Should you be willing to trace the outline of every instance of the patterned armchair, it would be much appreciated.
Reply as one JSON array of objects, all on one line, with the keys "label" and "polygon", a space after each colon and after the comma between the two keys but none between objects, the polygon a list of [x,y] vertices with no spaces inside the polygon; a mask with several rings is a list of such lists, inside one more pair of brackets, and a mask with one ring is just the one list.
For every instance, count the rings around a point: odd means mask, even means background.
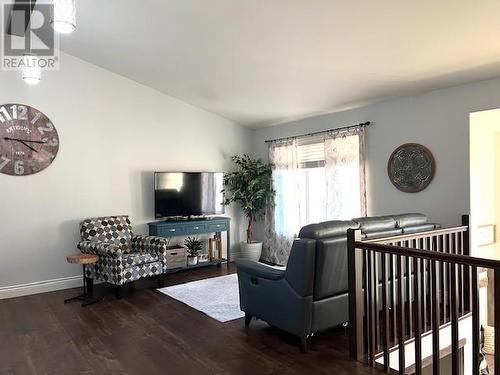
[{"label": "patterned armchair", "polygon": [[161,287],[163,283],[162,275],[165,267],[167,240],[160,237],[133,235],[130,221],[128,216],[110,216],[85,219],[80,224],[81,241],[77,245],[82,253],[89,253],[99,255],[99,262],[95,265],[87,268],[86,277],[91,281],[95,279],[117,285],[117,297],[121,297],[121,286],[139,279],[152,276],[158,276]]}]

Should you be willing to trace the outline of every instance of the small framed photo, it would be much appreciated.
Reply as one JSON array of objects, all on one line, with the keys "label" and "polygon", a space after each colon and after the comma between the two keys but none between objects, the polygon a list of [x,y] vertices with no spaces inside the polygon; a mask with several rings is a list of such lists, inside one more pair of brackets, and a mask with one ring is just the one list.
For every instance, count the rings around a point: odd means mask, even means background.
[{"label": "small framed photo", "polygon": [[478,246],[485,246],[495,244],[496,240],[496,226],[493,224],[486,224],[488,225],[483,225],[479,226],[477,232],[477,236]]}]

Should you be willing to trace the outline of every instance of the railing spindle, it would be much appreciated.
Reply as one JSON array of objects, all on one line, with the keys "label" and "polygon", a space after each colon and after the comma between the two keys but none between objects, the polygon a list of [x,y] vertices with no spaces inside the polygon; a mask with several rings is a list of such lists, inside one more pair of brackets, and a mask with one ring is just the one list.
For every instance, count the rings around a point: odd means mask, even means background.
[{"label": "railing spindle", "polygon": [[389,373],[390,365],[389,348],[390,334],[389,321],[388,298],[387,285],[388,281],[387,268],[387,259],[385,253],[381,253],[382,275],[382,343],[384,358],[384,370]]},{"label": "railing spindle", "polygon": [[[427,296],[428,298],[428,308],[431,313],[431,316],[429,320],[430,329],[432,329],[432,311],[435,301],[431,292],[429,292]],[[427,275],[427,285],[431,286],[431,289],[433,284],[432,283],[433,275],[437,272],[436,270],[432,271],[431,272],[432,266],[431,262],[430,260],[428,264]],[[431,238],[426,238],[426,249],[431,251],[433,250]],[[434,286],[435,289],[438,286]]]},{"label": "railing spindle", "polygon": [[[449,311],[450,307],[449,301],[450,289],[450,263],[443,263],[443,295],[442,297],[444,313],[443,314],[443,323],[448,323],[450,318],[449,319],[450,313]],[[441,236],[441,252],[446,253],[448,248],[448,244],[445,236]]]},{"label": "railing spindle", "polygon": [[368,352],[369,344],[369,308],[370,304],[368,290],[369,279],[368,274],[368,259],[370,251],[366,250],[363,254],[364,258],[363,262],[364,270],[363,275],[364,295],[363,293],[364,301],[364,307],[363,311],[364,321],[364,336],[365,340],[364,341],[365,353]]},{"label": "railing spindle", "polygon": [[450,290],[451,294],[451,303],[450,307],[451,323],[451,329],[452,366],[452,374],[459,374],[459,361],[458,344],[459,340],[458,323],[458,319],[459,315],[457,302],[458,302],[457,272],[457,264],[451,264],[451,270],[450,274],[451,278]]},{"label": "railing spindle", "polygon": [[417,258],[413,258],[414,280],[414,297],[413,310],[414,308],[413,316],[414,322],[413,324],[415,336],[415,375],[422,375],[422,355],[421,332],[421,323],[420,319],[421,307],[420,299],[421,277],[421,260]]},{"label": "railing spindle", "polygon": [[[447,280],[448,284],[447,296],[446,297],[448,306],[451,306],[451,287],[450,289],[451,281],[451,265],[448,265],[448,276]],[[451,236],[448,233],[445,237],[446,247],[446,253],[448,254],[452,254]]]},{"label": "railing spindle", "polygon": [[368,331],[368,358],[369,364],[373,366],[374,362],[375,346],[374,323],[374,316],[373,312],[374,304],[373,278],[373,252],[369,251],[367,255],[367,291],[368,301],[367,310],[368,316],[367,314],[368,323],[367,321]]},{"label": "railing spindle", "polygon": [[390,295],[391,301],[391,317],[392,337],[392,341],[396,343],[396,338],[397,334],[396,329],[396,321],[397,323],[396,314],[397,307],[396,298],[396,282],[395,271],[396,273],[395,266],[395,255],[389,255],[390,261],[391,284],[391,297]]},{"label": "railing spindle", "polygon": [[373,256],[374,256],[373,263],[373,292],[374,296],[373,306],[374,322],[374,326],[372,330],[374,336],[373,340],[375,349],[374,354],[379,350],[380,345],[380,339],[379,337],[380,333],[379,326],[380,328],[379,309],[379,303],[378,305],[379,297],[379,276],[378,261],[379,253],[374,251]]},{"label": "railing spindle", "polygon": [[433,355],[433,375],[440,375],[440,362],[439,331],[440,327],[439,316],[439,291],[438,287],[439,283],[439,278],[437,270],[438,264],[437,266],[438,261],[432,259],[431,264],[431,290],[432,299],[431,318],[432,331]]},{"label": "railing spindle", "polygon": [[[458,298],[459,296],[458,303],[459,315],[462,316],[464,315],[464,302],[463,304],[464,299],[463,298],[464,296],[463,285],[464,287],[462,265],[458,265]],[[453,236],[455,243],[455,253],[460,255],[462,254],[461,245],[461,236],[459,236],[455,233],[454,232]]]},{"label": "railing spindle", "polygon": [[[466,231],[462,233],[462,246],[463,254],[469,256],[471,255],[470,248],[470,219],[468,215],[462,215],[462,225],[467,227]],[[467,312],[471,311],[471,296],[470,292],[471,278],[471,272],[470,267],[465,267],[464,272],[465,283],[464,288],[465,309]]]},{"label": "railing spindle", "polygon": [[405,351],[404,328],[404,310],[403,287],[403,276],[404,278],[402,263],[402,256],[398,254],[397,258],[397,267],[398,277],[397,284],[398,310],[399,314],[398,319],[398,343],[399,365],[399,374],[404,374],[406,366],[405,365]]},{"label": "railing spindle", "polygon": [[[423,262],[423,266],[421,270],[422,276],[421,300],[422,320],[422,328],[423,332],[427,332],[427,290],[429,289],[429,285],[427,281],[428,268],[429,264],[428,260],[424,259]],[[426,245],[424,239],[421,239],[420,244],[420,249],[427,250]]]},{"label": "railing spindle", "polygon": [[[405,257],[406,281],[406,298],[405,300],[407,305],[405,306],[406,315],[405,319],[408,324],[407,329],[407,333],[410,338],[413,330],[412,311],[412,304],[411,281],[412,277],[411,270],[410,257]],[[408,247],[409,241],[404,242],[405,247]]]},{"label": "railing spindle", "polygon": [[[447,264],[441,262],[440,267],[440,292],[441,296],[440,303],[442,307],[441,316],[442,322],[445,323],[446,321],[447,308],[446,305],[446,284],[447,276],[446,272]],[[438,236],[436,240],[437,242],[437,251],[444,252],[443,236]]]}]

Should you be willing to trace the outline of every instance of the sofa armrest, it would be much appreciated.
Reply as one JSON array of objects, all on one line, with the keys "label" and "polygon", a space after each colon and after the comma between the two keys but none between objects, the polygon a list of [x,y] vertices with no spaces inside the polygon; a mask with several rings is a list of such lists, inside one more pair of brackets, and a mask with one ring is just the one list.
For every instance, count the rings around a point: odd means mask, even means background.
[{"label": "sofa armrest", "polygon": [[162,237],[139,235],[134,235],[132,238],[132,248],[134,252],[140,252],[155,253],[162,257],[166,254],[167,244],[167,239]]},{"label": "sofa armrest", "polygon": [[283,279],[285,274],[285,270],[278,269],[258,262],[247,259],[238,259],[236,262],[238,272],[244,272],[252,276],[258,277],[269,280],[278,280]]},{"label": "sofa armrest", "polygon": [[122,257],[122,251],[118,245],[101,242],[89,241],[80,241],[77,246],[80,251],[84,253],[97,255],[102,256],[108,256],[116,258]]}]

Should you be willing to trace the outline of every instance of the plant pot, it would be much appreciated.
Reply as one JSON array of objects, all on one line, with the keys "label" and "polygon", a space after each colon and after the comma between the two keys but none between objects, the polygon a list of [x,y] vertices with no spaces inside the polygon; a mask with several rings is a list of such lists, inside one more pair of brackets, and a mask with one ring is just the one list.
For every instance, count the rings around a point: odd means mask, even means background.
[{"label": "plant pot", "polygon": [[198,257],[197,256],[195,257],[188,256],[187,259],[187,264],[188,266],[192,266],[197,265],[198,261]]},{"label": "plant pot", "polygon": [[262,242],[255,242],[249,243],[245,242],[241,242],[241,250],[239,256],[239,258],[248,259],[256,261],[259,261],[261,255],[262,249]]}]

